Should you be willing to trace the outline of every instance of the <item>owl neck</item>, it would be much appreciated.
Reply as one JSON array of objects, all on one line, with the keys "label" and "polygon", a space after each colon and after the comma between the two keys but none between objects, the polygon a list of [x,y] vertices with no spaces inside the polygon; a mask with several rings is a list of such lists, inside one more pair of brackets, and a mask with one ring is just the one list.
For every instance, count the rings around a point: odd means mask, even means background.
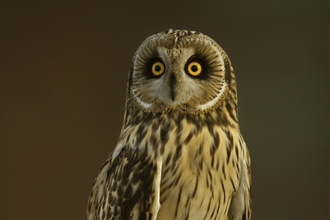
[{"label": "owl neck", "polygon": [[122,131],[119,140],[120,141],[126,138],[134,131],[136,133],[136,129],[140,129],[140,132],[143,133],[151,127],[155,131],[161,127],[165,132],[167,127],[169,129],[174,127],[178,130],[183,129],[183,124],[186,123],[193,124],[197,131],[207,127],[219,126],[225,131],[232,129],[239,131],[236,90],[235,92],[232,91],[227,94],[228,96],[219,104],[217,108],[211,111],[200,114],[194,114],[184,113],[172,110],[165,113],[152,112],[144,111],[138,106],[132,104],[130,105],[126,105]]}]

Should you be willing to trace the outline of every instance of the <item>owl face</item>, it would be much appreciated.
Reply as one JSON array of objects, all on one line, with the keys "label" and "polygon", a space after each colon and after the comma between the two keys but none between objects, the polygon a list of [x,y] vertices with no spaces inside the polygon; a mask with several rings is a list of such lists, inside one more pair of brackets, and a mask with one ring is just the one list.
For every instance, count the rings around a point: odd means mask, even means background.
[{"label": "owl face", "polygon": [[225,52],[210,38],[200,33],[189,31],[177,31],[169,30],[152,36],[146,39],[139,48],[134,56],[130,79],[130,88],[132,97],[135,101],[143,110],[156,112],[168,110],[174,110],[194,112],[204,111],[214,107],[222,100],[226,93],[227,86],[226,79],[226,74],[230,72],[230,66],[225,64],[225,59],[229,62]]}]

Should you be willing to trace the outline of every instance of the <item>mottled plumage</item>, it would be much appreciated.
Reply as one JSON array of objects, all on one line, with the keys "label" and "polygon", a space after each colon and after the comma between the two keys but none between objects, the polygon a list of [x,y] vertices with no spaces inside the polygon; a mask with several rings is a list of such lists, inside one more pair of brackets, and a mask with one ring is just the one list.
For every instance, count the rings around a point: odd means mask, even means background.
[{"label": "mottled plumage", "polygon": [[106,219],[131,220],[170,220],[174,219],[187,220],[215,219],[224,220],[246,220],[251,218],[251,177],[249,153],[239,129],[237,105],[237,93],[234,73],[229,58],[219,45],[207,36],[194,31],[168,30],[147,38],[138,49],[132,61],[128,83],[126,105],[122,130],[116,148],[102,167],[94,182],[88,204],[87,213],[87,220]]}]

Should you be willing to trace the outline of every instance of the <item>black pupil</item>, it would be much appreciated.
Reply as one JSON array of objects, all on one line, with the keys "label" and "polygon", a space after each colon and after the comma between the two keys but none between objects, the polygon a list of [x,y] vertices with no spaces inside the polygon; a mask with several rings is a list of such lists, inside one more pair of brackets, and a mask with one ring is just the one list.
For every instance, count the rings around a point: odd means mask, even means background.
[{"label": "black pupil", "polygon": [[192,71],[194,72],[198,71],[198,66],[197,65],[193,65],[191,68]]},{"label": "black pupil", "polygon": [[158,72],[161,70],[161,66],[160,65],[156,65],[155,67],[155,71]]}]

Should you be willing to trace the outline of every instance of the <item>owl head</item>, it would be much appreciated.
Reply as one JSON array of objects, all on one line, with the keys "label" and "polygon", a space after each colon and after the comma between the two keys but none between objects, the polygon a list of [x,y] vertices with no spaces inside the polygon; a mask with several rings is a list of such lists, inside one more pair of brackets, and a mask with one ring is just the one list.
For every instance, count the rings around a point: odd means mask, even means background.
[{"label": "owl head", "polygon": [[143,42],[134,55],[129,75],[128,90],[126,108],[138,108],[140,111],[162,113],[172,111],[176,111],[191,114],[198,114],[211,111],[219,107],[220,103],[229,101],[235,105],[237,99],[234,75],[229,58],[223,50],[217,43],[207,36],[199,32],[182,30],[173,30],[172,29],[150,36]]}]

